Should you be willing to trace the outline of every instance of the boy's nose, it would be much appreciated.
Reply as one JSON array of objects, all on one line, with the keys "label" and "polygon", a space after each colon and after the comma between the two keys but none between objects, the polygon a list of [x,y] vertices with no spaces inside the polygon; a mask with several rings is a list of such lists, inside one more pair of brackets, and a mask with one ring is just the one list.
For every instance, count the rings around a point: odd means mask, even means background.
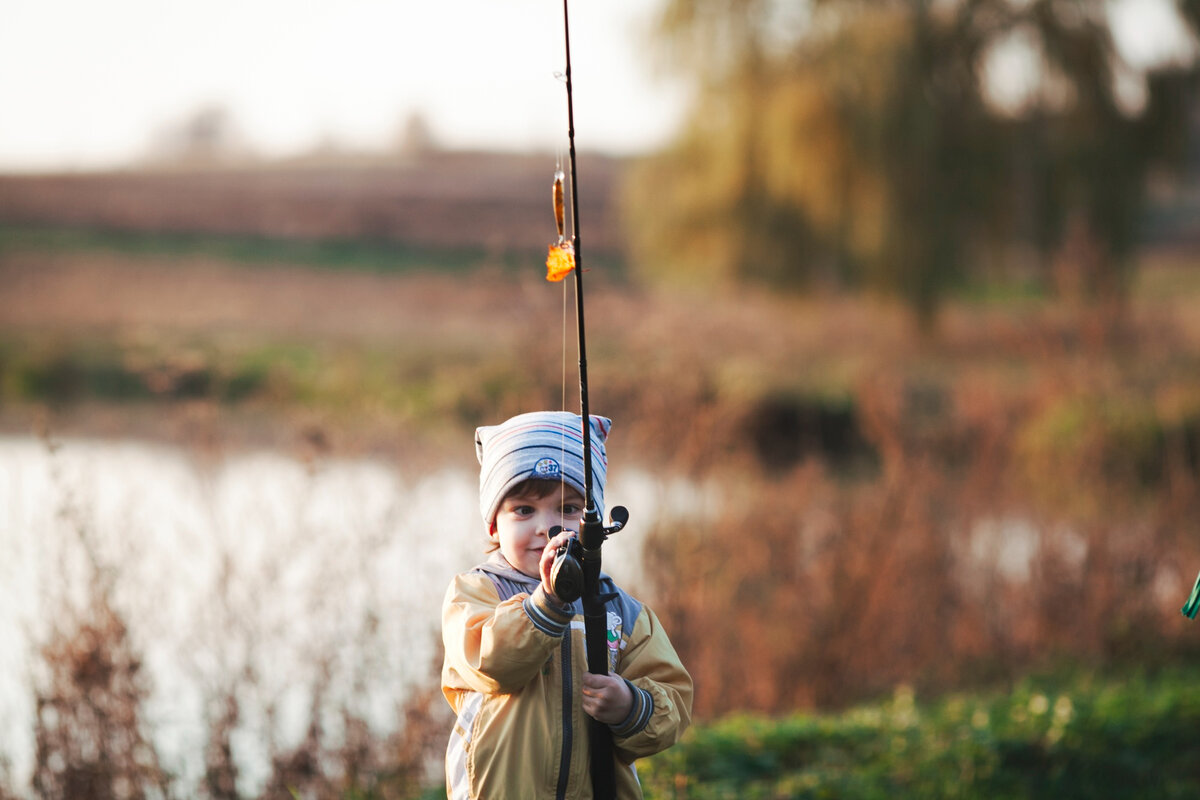
[{"label": "boy's nose", "polygon": [[561,513],[548,512],[540,517],[537,529],[538,535],[544,536],[547,540],[551,539],[563,530],[564,521]]}]

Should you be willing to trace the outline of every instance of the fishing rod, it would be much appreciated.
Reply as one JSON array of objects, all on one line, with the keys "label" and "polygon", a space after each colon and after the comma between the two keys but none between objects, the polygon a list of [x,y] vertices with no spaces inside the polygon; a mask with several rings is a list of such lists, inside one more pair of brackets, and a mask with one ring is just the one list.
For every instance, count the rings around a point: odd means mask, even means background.
[{"label": "fishing rod", "polygon": [[[607,537],[621,529],[628,519],[628,512],[622,506],[611,509],[611,526],[605,527],[594,498],[585,327],[575,136],[568,0],[563,0],[565,54],[565,79],[568,119],[568,160],[570,175],[571,215],[571,242],[566,241],[564,189],[561,167],[556,170],[553,186],[553,202],[559,241],[550,246],[547,261],[547,280],[560,281],[570,272],[574,273],[576,302],[585,512],[578,537],[559,550],[551,573],[555,594],[567,603],[582,598],[588,672],[603,676],[609,673],[606,603],[616,595],[600,592],[601,546]],[[614,800],[616,792],[614,750],[611,730],[606,724],[589,717],[588,722],[591,783],[595,800]]]}]

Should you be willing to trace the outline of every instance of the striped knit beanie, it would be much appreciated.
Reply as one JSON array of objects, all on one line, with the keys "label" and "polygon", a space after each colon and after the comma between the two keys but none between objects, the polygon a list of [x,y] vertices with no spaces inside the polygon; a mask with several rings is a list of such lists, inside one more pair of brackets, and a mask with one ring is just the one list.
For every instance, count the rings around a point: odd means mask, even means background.
[{"label": "striped knit beanie", "polygon": [[[478,427],[475,434],[476,452],[480,465],[480,510],[485,522],[490,526],[502,500],[514,486],[529,479],[561,480],[585,495],[581,416],[561,411],[556,412],[534,412],[518,415],[497,426]],[[611,420],[591,414],[590,433],[593,501],[602,515],[607,462],[604,444],[611,426]]]}]

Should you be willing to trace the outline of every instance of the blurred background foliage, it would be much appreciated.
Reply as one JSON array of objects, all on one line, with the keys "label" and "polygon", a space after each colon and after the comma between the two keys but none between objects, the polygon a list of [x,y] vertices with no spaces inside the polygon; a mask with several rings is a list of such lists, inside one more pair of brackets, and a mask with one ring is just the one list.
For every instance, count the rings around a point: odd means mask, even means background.
[{"label": "blurred background foliage", "polygon": [[[1184,797],[1198,793],[1194,629],[1178,614],[1200,557],[1200,230],[1200,91],[1195,50],[1140,64],[1120,53],[1107,4],[1077,0],[742,0],[668,0],[653,43],[696,92],[690,120],[672,145],[635,160],[581,154],[593,408],[618,420],[610,445],[614,466],[680,478],[699,488],[691,517],[645,531],[642,587],[697,681],[697,725],[681,746],[643,765],[648,797]],[[367,456],[472,470],[469,435],[475,424],[574,401],[560,322],[567,300],[542,282],[553,156],[444,152],[416,120],[394,154],[317,153],[285,163],[231,163],[219,113],[205,109],[155,162],[112,174],[0,176],[0,416],[5,431],[68,435],[165,439],[208,459],[249,447],[275,448],[306,462]],[[180,797],[140,709],[150,690],[131,590],[120,594],[121,564],[92,563],[97,580],[82,611],[61,614],[36,654],[34,793],[46,797]],[[317,710],[333,676],[314,685],[310,723],[295,746],[270,742],[263,797],[432,797],[449,720],[432,684],[398,711],[396,731],[381,737],[349,706],[324,727]],[[202,797],[238,798],[254,673],[205,687]],[[1200,2],[1171,4],[1194,38]],[[0,798],[22,796],[0,780]]]},{"label": "blurred background foliage", "polygon": [[[1194,56],[1150,65],[1132,65],[1116,48],[1106,3],[1066,0],[930,2],[926,0],[821,0],[807,5],[769,1],[671,0],[659,25],[669,64],[693,77],[699,96],[686,130],[675,145],[641,164],[626,195],[635,260],[647,274],[716,285],[749,280],[778,288],[824,286],[869,288],[901,297],[927,326],[947,292],[989,277],[1027,270],[1047,288],[1054,287],[1054,259],[1069,247],[1088,247],[1071,290],[1090,300],[1119,303],[1127,296],[1132,255],[1145,211],[1148,177],[1177,176],[1187,163],[1189,113],[1193,113],[1197,69]],[[1014,56],[1029,70],[1024,80],[1000,69],[999,60]],[[1194,31],[1198,19],[1195,4],[1180,4],[1180,15]]]}]

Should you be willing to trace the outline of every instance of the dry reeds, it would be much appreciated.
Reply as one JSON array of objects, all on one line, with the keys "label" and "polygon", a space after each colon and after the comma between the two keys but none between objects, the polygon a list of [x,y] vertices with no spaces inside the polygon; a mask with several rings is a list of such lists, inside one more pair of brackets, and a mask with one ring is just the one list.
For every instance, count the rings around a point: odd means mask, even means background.
[{"label": "dry reeds", "polygon": [[[776,425],[780,440],[755,458],[740,451],[733,437],[720,444],[727,453],[704,473],[724,487],[724,511],[717,518],[686,528],[658,529],[647,544],[646,558],[655,593],[654,604],[696,679],[698,712],[702,717],[746,708],[776,713],[797,707],[835,707],[888,691],[900,682],[935,691],[1006,678],[1058,662],[1081,662],[1097,667],[1166,661],[1187,646],[1178,606],[1186,599],[1191,569],[1200,566],[1197,536],[1197,408],[1166,419],[1146,397],[1164,388],[1131,381],[1113,352],[1093,353],[1074,377],[1048,365],[1045,380],[1027,381],[1018,390],[970,369],[923,376],[919,371],[885,370],[859,383],[852,398],[862,439],[878,453],[874,469],[846,472],[838,467],[837,453],[821,452],[819,431],[795,431],[766,418],[727,426],[727,435]],[[755,454],[752,435],[741,448]]]}]

